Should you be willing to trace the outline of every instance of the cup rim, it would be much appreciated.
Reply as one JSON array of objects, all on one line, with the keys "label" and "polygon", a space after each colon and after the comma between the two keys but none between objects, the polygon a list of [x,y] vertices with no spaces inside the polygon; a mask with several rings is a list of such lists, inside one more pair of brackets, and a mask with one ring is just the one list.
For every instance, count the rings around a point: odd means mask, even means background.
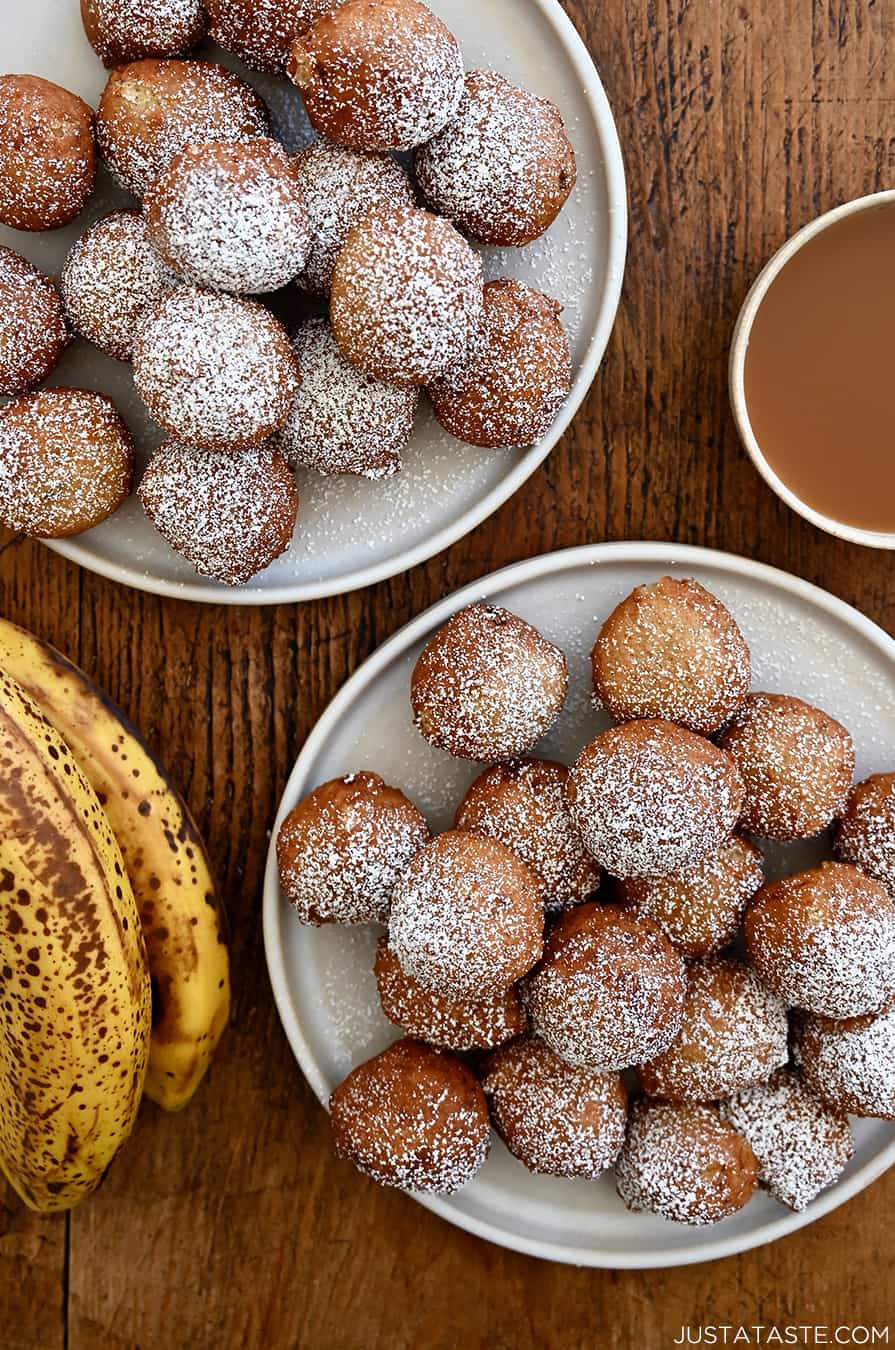
[{"label": "cup rim", "polygon": [[787,264],[810,240],[842,219],[859,212],[895,203],[895,189],[887,189],[850,200],[818,216],[789,237],[762,268],[748,292],[738,316],[732,335],[728,366],[729,396],[734,417],[742,443],[759,474],[780,499],[799,515],[826,532],[848,541],[879,549],[895,549],[895,532],[876,531],[849,524],[822,513],[804,501],[778,475],[765,456],[752,428],[745,391],[745,361],[754,321],[772,283]]}]

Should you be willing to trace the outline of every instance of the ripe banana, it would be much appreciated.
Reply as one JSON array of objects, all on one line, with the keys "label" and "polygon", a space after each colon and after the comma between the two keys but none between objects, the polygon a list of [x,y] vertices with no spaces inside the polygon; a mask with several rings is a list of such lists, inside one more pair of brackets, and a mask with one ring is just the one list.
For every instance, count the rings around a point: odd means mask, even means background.
[{"label": "ripe banana", "polygon": [[92,680],[49,645],[6,620],[0,618],[0,665],[19,682],[65,740],[103,805],[122,852],[135,896],[147,946],[153,993],[153,1025],[145,1095],[167,1110],[178,1110],[189,1101],[201,1081],[229,1017],[230,992],[228,952],[208,861],[199,835],[186,806],[151,751],[125,717]]},{"label": "ripe banana", "polygon": [[134,900],[117,845],[101,805],[64,742],[14,680],[0,670],[0,1163],[11,1184],[30,1207],[43,1212],[68,1209],[93,1191],[133,1126],[143,1089],[151,1025],[151,993],[145,947]]}]

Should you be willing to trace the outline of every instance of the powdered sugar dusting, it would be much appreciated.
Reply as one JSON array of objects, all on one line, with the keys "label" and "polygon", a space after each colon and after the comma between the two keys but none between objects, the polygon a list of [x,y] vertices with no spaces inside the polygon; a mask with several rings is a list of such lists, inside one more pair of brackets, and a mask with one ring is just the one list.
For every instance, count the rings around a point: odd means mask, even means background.
[{"label": "powdered sugar dusting", "polygon": [[61,289],[70,323],[79,333],[112,357],[122,361],[131,359],[136,328],[145,308],[156,304],[179,284],[178,279],[163,263],[147,239],[144,220],[138,212],[120,211],[103,217],[81,236],[68,254],[61,278]]},{"label": "powdered sugar dusting", "polygon": [[836,1181],[854,1152],[854,1144],[846,1116],[830,1110],[804,1086],[797,1074],[784,1067],[767,1082],[737,1093],[721,1106],[722,1114],[750,1144],[760,1165],[760,1180],[775,1198],[795,1211],[803,1211],[818,1194]]},{"label": "powdered sugar dusting", "polygon": [[417,389],[393,385],[363,373],[345,360],[325,318],[311,318],[298,327],[292,341],[302,379],[286,421],[276,441],[291,465],[303,465],[325,475],[354,473],[369,479],[388,478],[401,468],[401,453],[411,437],[418,400]]},{"label": "powdered sugar dusting", "polygon": [[314,962],[313,973],[328,1026],[328,1050],[331,1055],[334,1072],[341,1080],[360,1059],[365,1059],[384,1047],[390,1038],[384,1026],[372,968],[376,939],[375,929],[370,926],[331,925],[313,930],[317,950]]},{"label": "powdered sugar dusting", "polygon": [[834,840],[834,852],[840,861],[854,864],[883,885],[895,902],[895,774],[887,773],[872,776],[854,788],[842,816],[837,825]]},{"label": "powdered sugar dusting", "polygon": [[762,984],[750,968],[734,958],[692,962],[688,967],[688,987],[679,1034],[665,1052],[639,1068],[640,1081],[649,1095],[675,1100],[700,1102],[713,1100],[764,1080],[788,1060],[788,1019],[784,1001]]},{"label": "powdered sugar dusting", "polygon": [[795,697],[766,693],[749,694],[719,738],[719,744],[734,756],[745,786],[743,828],[762,837],[787,840],[809,837],[819,833],[843,810],[852,784],[855,764],[854,746],[847,730],[827,714]]},{"label": "powdered sugar dusting", "polygon": [[140,198],[174,157],[190,143],[265,135],[268,121],[265,105],[249,85],[225,68],[209,61],[168,61],[144,60],[113,70],[100,102],[96,123],[97,140],[104,158],[119,182]]},{"label": "powdered sugar dusting", "polygon": [[533,967],[542,950],[543,910],[536,876],[498,841],[456,830],[442,834],[410,861],[394,890],[389,928],[389,943],[402,968],[424,988],[453,999],[484,999],[505,989]]},{"label": "powdered sugar dusting", "polygon": [[68,340],[68,333],[59,295],[53,282],[14,250],[0,247],[0,396],[18,396],[43,380],[54,368]]},{"label": "powdered sugar dusting", "polygon": [[380,1183],[404,1189],[449,1195],[468,1183],[483,1164],[490,1149],[490,1130],[486,1106],[480,1086],[468,1068],[450,1055],[414,1041],[404,1039],[353,1071],[331,1096],[330,1109],[337,1152]]},{"label": "powdered sugar dusting", "polygon": [[408,150],[431,139],[445,126],[458,107],[463,91],[463,59],[456,39],[428,7],[415,0],[375,0],[349,0],[294,43],[287,71],[301,90],[310,119],[320,133],[337,142],[365,151]]},{"label": "powdered sugar dusting", "polygon": [[488,1057],[483,1082],[494,1124],[510,1151],[534,1173],[594,1179],[615,1162],[626,1137],[627,1095],[619,1075],[568,1066],[544,1042],[533,1036],[504,1047]]},{"label": "powdered sugar dusting", "polygon": [[466,359],[428,387],[437,419],[450,433],[484,448],[505,445],[520,447],[540,441],[547,433],[570,391],[571,363],[568,342],[559,316],[560,306],[554,301],[512,279],[488,283],[484,289],[484,323]]},{"label": "powdered sugar dusting", "polygon": [[278,74],[284,72],[293,38],[335,7],[339,0],[206,0],[210,21],[210,36],[223,48],[235,54],[249,66],[262,71]]},{"label": "powdered sugar dusting", "polygon": [[555,762],[522,759],[489,768],[471,785],[457,810],[454,821],[456,828],[475,831],[491,836],[510,848],[538,874],[543,886],[543,896],[546,910],[556,912],[583,901],[599,887],[600,869],[587,852],[570,816],[565,793],[569,770]]},{"label": "powdered sugar dusting", "polygon": [[473,604],[455,614],[431,639],[418,660],[412,676],[411,697],[415,724],[425,739],[457,756],[482,761],[513,758],[529,751],[545,733],[558,715],[567,692],[568,672],[564,654],[528,623],[501,607]]},{"label": "powdered sugar dusting", "polygon": [[614,906],[587,905],[567,912],[548,936],[544,958],[527,982],[526,999],[533,1028],[566,1063],[602,1071],[618,1070],[656,1056],[672,1042],[679,1029],[686,988],[685,968],[683,961],[655,927],[634,920]]},{"label": "powdered sugar dusting", "polygon": [[426,212],[403,206],[391,212],[375,211],[353,226],[336,261],[332,279],[331,318],[334,332],[348,360],[380,378],[400,383],[425,384],[438,377],[464,358],[481,327],[483,312],[483,277],[481,260],[449,223]]},{"label": "powdered sugar dusting", "polygon": [[230,292],[255,294],[277,290],[292,281],[304,266],[311,238],[301,185],[293,163],[277,143],[263,137],[232,142],[192,143],[173,158],[147,194],[144,208],[149,238],[170,265],[188,282]]},{"label": "powdered sugar dusting", "polygon": [[746,1141],[709,1106],[638,1102],[631,1110],[626,1141],[616,1165],[617,1192],[629,1209],[650,1211],[672,1221],[696,1225],[712,1224],[738,1211],[752,1195],[757,1174],[756,1158]]},{"label": "powdered sugar dusting", "polygon": [[804,1078],[811,1088],[835,1109],[861,1116],[878,1117],[895,1120],[895,1006],[877,1015],[837,1021],[822,1017],[803,1016],[796,1019],[794,1053]]},{"label": "powdered sugar dusting", "polygon": [[386,923],[395,886],[407,862],[429,841],[430,833],[424,817],[402,793],[387,786],[377,774],[361,771],[318,787],[291,812],[282,825],[277,843],[280,885],[304,923]]},{"label": "powdered sugar dusting", "polygon": [[456,1000],[443,997],[426,990],[403,971],[386,938],[381,938],[378,947],[375,968],[377,985],[383,1011],[391,1022],[399,1026],[408,1034],[435,1046],[461,1052],[490,1049],[522,1034],[527,1029],[527,1019],[518,986],[514,985],[484,1001]]},{"label": "powdered sugar dusting", "polygon": [[115,511],[130,493],[133,471],[133,447],[129,432],[109,398],[89,390],[58,388],[30,393],[0,409],[0,522],[9,529],[44,537],[56,538],[77,534],[98,524]]},{"label": "powdered sugar dusting", "polygon": [[173,549],[187,558],[199,573],[233,586],[247,582],[287,548],[296,520],[298,496],[292,476],[282,457],[267,445],[251,447],[230,455],[221,455],[171,440],[158,448],[148,462],[138,494],[148,517]]},{"label": "powdered sugar dusting", "polygon": [[35,75],[0,75],[0,125],[4,129],[0,145],[0,222],[18,229],[43,230],[65,225],[81,211],[95,183],[95,154],[91,108],[73,93]]},{"label": "powdered sugar dusting", "polygon": [[200,41],[205,31],[205,17],[201,0],[82,0],[82,12],[88,37],[101,60],[108,66],[147,57],[169,57],[183,54]]},{"label": "powdered sugar dusting", "polygon": [[649,880],[633,880],[623,883],[624,899],[637,907],[640,913],[657,922],[671,941],[688,957],[707,956],[727,946],[736,936],[748,903],[764,883],[762,854],[754,845],[737,835],[722,844],[720,851],[695,866],[675,875]]},{"label": "powdered sugar dusting", "polygon": [[365,154],[321,140],[304,149],[294,163],[303,188],[310,224],[310,249],[304,270],[297,280],[301,288],[315,294],[328,295],[335,262],[351,228],[372,211],[415,206],[414,195],[407,175],[397,163],[386,155]]},{"label": "powdered sugar dusting", "polygon": [[594,691],[615,719],[662,718],[704,735],[711,735],[741,705],[751,681],[750,653],[735,621],[720,601],[694,580],[665,577],[650,585],[638,586],[604,622],[593,650]]},{"label": "powdered sugar dusting", "polygon": [[742,789],[732,758],[709,743],[671,724],[659,721],[636,721],[605,731],[584,749],[570,772],[569,795],[573,817],[589,850],[607,871],[620,878],[657,877],[679,872],[716,853],[735,825],[742,801]]},{"label": "powdered sugar dusting", "polygon": [[299,378],[296,362],[284,329],[268,310],[253,302],[186,287],[175,291],[144,313],[136,335],[133,360],[135,386],[152,416],[171,434],[188,443],[212,449],[235,449],[261,441],[284,424]]},{"label": "powdered sugar dusting", "polygon": [[576,180],[575,158],[558,109],[551,102],[512,85],[494,71],[473,71],[466,77],[464,93],[456,113],[445,129],[417,152],[414,166],[421,190],[432,209],[454,220],[463,231],[484,242],[519,245],[532,241],[550,225],[570,193]]},{"label": "powdered sugar dusting", "polygon": [[881,886],[851,866],[827,862],[820,867],[765,886],[752,903],[746,917],[746,937],[750,958],[763,979],[791,1005],[839,1019],[877,1011],[895,997],[895,906]]}]

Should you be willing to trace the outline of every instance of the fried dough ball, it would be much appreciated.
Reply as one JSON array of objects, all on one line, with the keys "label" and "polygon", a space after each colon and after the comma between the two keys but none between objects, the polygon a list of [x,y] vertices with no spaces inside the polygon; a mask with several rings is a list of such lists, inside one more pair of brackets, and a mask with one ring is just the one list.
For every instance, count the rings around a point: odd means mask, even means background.
[{"label": "fried dough ball", "polygon": [[671,723],[657,720],[632,721],[599,734],[581,753],[570,773],[568,796],[571,812],[588,850],[610,874],[620,879],[660,877],[677,874],[716,854],[736,823],[742,803],[742,787],[733,758],[707,741]]},{"label": "fried dough ball", "polygon": [[513,85],[493,70],[476,70],[466,76],[464,94],[455,115],[444,129],[416,152],[415,173],[427,206],[450,219],[468,236],[489,245],[526,245],[544,233],[557,217],[576,183],[576,160],[557,105]]},{"label": "fried dough ball", "polygon": [[354,1070],[331,1095],[329,1106],[336,1153],[381,1184],[411,1191],[450,1195],[469,1182],[485,1161],[490,1149],[490,1127],[487,1106],[480,1084],[470,1069],[454,1056],[412,1040],[401,1040]]},{"label": "fried dough ball", "polygon": [[409,860],[429,842],[431,835],[424,816],[400,790],[390,786],[375,772],[361,771],[319,785],[290,811],[280,828],[277,841],[280,887],[305,924],[387,923],[393,889]]},{"label": "fried dough ball", "polygon": [[69,340],[61,298],[53,281],[13,249],[0,247],[0,396],[18,396],[33,388],[49,375],[57,364]]},{"label": "fried dough ball", "polygon": [[754,1194],[759,1169],[752,1147],[712,1106],[639,1101],[631,1108],[626,1141],[616,1165],[617,1188],[620,1198],[630,1210],[652,1212],[668,1220],[698,1226],[716,1223],[741,1209]]},{"label": "fried dough ball", "polygon": [[372,211],[387,212],[399,207],[415,207],[415,200],[411,184],[403,168],[387,154],[364,154],[326,141],[316,141],[296,156],[294,162],[303,189],[310,222],[310,248],[304,271],[296,280],[300,288],[314,295],[329,296],[335,263],[351,228]]},{"label": "fried dough ball", "polygon": [[388,943],[404,972],[428,991],[450,999],[480,1001],[504,991],[533,967],[541,955],[544,915],[537,877],[513,853],[495,840],[462,831],[450,831],[438,836],[408,862],[393,891]]},{"label": "fried dough ball", "polygon": [[528,1022],[518,986],[513,985],[483,1001],[453,1000],[426,990],[403,971],[385,937],[379,940],[375,965],[375,975],[382,1009],[388,1019],[409,1035],[436,1046],[459,1052],[491,1049],[526,1032]]},{"label": "fried dough ball", "polygon": [[567,337],[560,319],[561,304],[513,279],[488,283],[484,289],[484,325],[470,355],[427,388],[437,420],[444,429],[460,439],[482,448],[521,447],[540,441],[549,430],[571,389],[571,359]]},{"label": "fried dough ball", "polygon": [[159,302],[179,285],[178,279],[162,262],[148,240],[144,219],[137,211],[116,211],[100,219],[83,234],[69,252],[61,277],[61,288],[67,315],[73,328],[108,355],[120,361],[128,361],[132,358],[135,332],[145,310]]},{"label": "fried dough ball", "polygon": [[134,383],[151,416],[173,437],[203,449],[229,451],[259,444],[284,425],[301,377],[286,331],[267,309],[255,302],[183,286],[144,312],[137,331],[133,351]]},{"label": "fried dough ball", "polygon": [[895,1004],[879,1014],[838,1020],[822,1016],[802,1014],[794,1020],[794,1058],[807,1085],[833,1110],[858,1116],[895,1120]]},{"label": "fried dough ball", "polygon": [[101,97],[96,122],[97,140],[104,159],[117,179],[134,195],[141,198],[175,155],[191,143],[265,136],[268,129],[267,108],[255,91],[235,74],[214,62],[145,59],[114,69]]},{"label": "fried dough ball", "polygon": [[797,698],[765,693],[749,694],[721,735],[718,743],[734,757],[746,788],[741,826],[750,833],[766,838],[784,841],[808,838],[821,833],[844,809],[852,784],[855,762],[854,746],[849,732],[829,715]]},{"label": "fried dough ball", "polygon": [[838,861],[854,864],[885,887],[891,898],[895,901],[895,773],[873,775],[854,787],[834,832],[834,852]]},{"label": "fried dough ball", "polygon": [[284,73],[293,40],[321,17],[335,8],[341,0],[205,0],[210,26],[210,37],[223,49],[236,55],[249,66],[257,70],[276,75]]},{"label": "fried dough ball", "polygon": [[146,515],[172,549],[188,560],[198,573],[232,586],[245,584],[287,550],[291,542],[298,508],[298,494],[293,477],[282,456],[268,445],[247,448],[234,455],[221,455],[171,440],[161,445],[151,456],[138,491]]},{"label": "fried dough ball", "polygon": [[167,264],[189,283],[238,294],[256,294],[280,289],[294,279],[304,266],[310,242],[309,225],[301,184],[295,163],[276,141],[261,137],[232,141],[194,142],[173,157],[148,191],[143,206],[149,240]]},{"label": "fried dough ball", "polygon": [[206,22],[202,0],[80,0],[81,17],[87,39],[105,66],[112,67],[146,58],[172,57],[182,55],[198,44],[205,34]]},{"label": "fried dough ball", "polygon": [[95,152],[92,109],[78,96],[52,82],[33,75],[1,75],[0,80],[0,223],[20,230],[41,231],[66,225],[80,213],[93,189],[95,178]]},{"label": "fried dough ball", "polygon": [[134,460],[133,443],[129,432],[111,400],[100,393],[76,388],[57,388],[30,393],[0,409],[0,525],[40,538],[61,538],[76,535],[101,523],[120,507],[131,491]]},{"label": "fried dough ball", "polygon": [[527,983],[527,1004],[534,1031],[568,1064],[603,1071],[617,1070],[655,1057],[673,1041],[680,1027],[686,991],[685,963],[655,924],[636,918],[620,906],[589,903],[565,912],[547,936],[543,958]]},{"label": "fried dough ball", "polygon": [[723,603],[693,579],[678,580],[667,576],[650,585],[638,586],[613,612],[602,627],[592,652],[593,685],[596,696],[616,721],[659,717],[706,736],[713,734],[742,704],[751,683],[750,652],[736,623]]},{"label": "fried dough ball", "polygon": [[387,478],[401,470],[402,452],[410,440],[418,403],[418,389],[390,384],[363,373],[345,360],[325,318],[315,316],[301,323],[293,337],[293,347],[301,373],[301,383],[295,394],[287,420],[278,435],[278,445],[292,466],[303,465],[325,475],[354,474],[371,479]]},{"label": "fried dough ball", "polygon": [[347,359],[370,375],[395,383],[427,385],[465,358],[481,328],[483,315],[483,275],[481,259],[447,221],[411,207],[369,213],[350,229],[332,273],[330,312],[333,331]]},{"label": "fried dough ball", "polygon": [[565,793],[568,776],[566,767],[556,762],[533,759],[518,759],[486,769],[471,785],[455,813],[454,827],[491,836],[501,842],[532,868],[542,882],[542,899],[548,912],[564,910],[585,900],[599,888],[600,868],[587,852],[570,816]]},{"label": "fried dough ball", "polygon": [[854,1152],[854,1143],[846,1115],[830,1109],[804,1085],[800,1077],[788,1068],[780,1068],[768,1082],[741,1091],[722,1104],[722,1115],[748,1142],[756,1156],[760,1170],[759,1181],[776,1199],[796,1212],[803,1211],[814,1198],[838,1179]]},{"label": "fried dough ball", "polygon": [[687,957],[703,957],[722,950],[734,939],[740,927],[747,905],[764,883],[763,856],[753,844],[738,836],[731,836],[718,852],[692,867],[675,875],[649,880],[631,880],[621,883],[621,893],[625,902],[635,907],[640,914],[658,923],[672,943]]},{"label": "fried dough ball", "polygon": [[745,936],[750,959],[764,982],[792,1006],[838,1019],[877,1012],[895,997],[895,905],[881,885],[850,865],[826,862],[819,867],[764,886],[752,902],[745,916]]},{"label": "fried dough ball", "polygon": [[533,1173],[564,1177],[594,1179],[614,1163],[625,1140],[627,1117],[627,1091],[620,1075],[569,1066],[541,1040],[530,1035],[494,1051],[486,1061],[483,1084],[494,1125],[510,1152]]},{"label": "fried dough ball", "polygon": [[561,711],[568,689],[568,669],[564,654],[524,620],[497,605],[473,604],[454,614],[429,640],[418,659],[411,678],[411,701],[416,727],[429,743],[459,758],[483,761],[510,759],[526,753],[544,736]]},{"label": "fried dough ball", "polygon": [[318,133],[338,144],[365,151],[409,150],[431,139],[450,121],[463,95],[463,61],[457,41],[444,24],[420,0],[348,0],[324,16],[293,42],[286,70],[301,92],[309,119]]},{"label": "fried dough ball", "polygon": [[718,958],[690,963],[687,969],[688,986],[680,1029],[674,1042],[660,1054],[637,1068],[637,1075],[647,1095],[677,1101],[701,1102],[720,1098],[765,1080],[788,1060],[788,1019],[784,1001],[762,984],[749,967],[736,958]]}]

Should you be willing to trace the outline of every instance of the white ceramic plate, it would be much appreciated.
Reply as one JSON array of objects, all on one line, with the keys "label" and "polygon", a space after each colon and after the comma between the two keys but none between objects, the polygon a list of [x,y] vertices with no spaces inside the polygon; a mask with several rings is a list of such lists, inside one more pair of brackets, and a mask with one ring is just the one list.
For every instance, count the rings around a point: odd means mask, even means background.
[{"label": "white ceramic plate", "polygon": [[[614,321],[623,275],[627,224],[624,171],[614,122],[603,88],[584,45],[556,0],[429,0],[459,38],[468,68],[490,65],[515,82],[555,101],[562,110],[578,160],[578,184],[562,215],[543,239],[523,250],[485,250],[488,278],[511,274],[561,299],[572,348],[574,382],[571,394],[547,438],[527,451],[483,451],[464,445],[443,433],[427,410],[420,418],[401,474],[380,484],[351,478],[325,479],[309,471],[299,477],[302,502],[293,547],[250,585],[235,590],[201,578],[162,541],[133,499],[107,523],[76,539],[52,544],[59,552],[96,572],[142,589],[183,598],[237,604],[292,602],[345,592],[394,575],[436,554],[475,527],[516,491],[548,454],[572,419],[594,379]],[[35,0],[19,5],[0,3],[0,48],[6,69],[45,75],[96,104],[106,76],[82,33],[77,0]],[[116,399],[144,451],[162,439],[135,397],[129,367],[117,364],[80,341],[72,345],[50,382],[103,388]],[[0,242],[16,248],[52,274],[59,271],[69,246],[91,220],[131,201],[104,174],[86,215],[64,230],[33,236],[0,227]],[[242,71],[272,106],[276,134],[294,149],[311,139],[298,93],[287,82],[256,76],[209,45],[207,53]]]},{"label": "white ceramic plate", "polygon": [[[478,770],[428,746],[412,726],[409,704],[409,676],[421,646],[460,607],[483,598],[501,603],[536,625],[568,654],[571,679],[568,707],[537,753],[569,761],[606,721],[590,702],[589,653],[600,622],[634,586],[668,573],[696,577],[729,605],[744,631],[753,653],[755,687],[801,695],[845,722],[855,738],[859,776],[895,767],[895,642],[856,610],[795,577],[737,557],[676,545],[625,543],[590,546],[547,555],[509,567],[449,597],[410,623],[372,656],[346,684],[312,730],[288,783],[272,840],[265,881],[264,934],[269,971],[278,1009],[291,1046],[315,1093],[323,1103],[348,1071],[397,1037],[379,1009],[372,967],[378,930],[371,928],[304,928],[279,892],[273,841],[282,818],[314,785],[354,769],[373,768],[419,803],[435,829],[446,828],[465,787]],[[840,1181],[799,1216],[760,1193],[743,1211],[712,1228],[693,1229],[627,1211],[618,1199],[610,1176],[586,1183],[534,1177],[497,1142],[477,1179],[451,1199],[419,1197],[427,1208],[481,1237],[536,1256],[583,1265],[614,1267],[661,1267],[715,1259],[776,1239],[816,1219],[853,1196],[895,1162],[895,1125],[874,1121],[855,1122],[856,1154]],[[786,849],[790,871],[817,858],[818,844]],[[783,863],[780,852],[768,862],[772,875]]]}]

